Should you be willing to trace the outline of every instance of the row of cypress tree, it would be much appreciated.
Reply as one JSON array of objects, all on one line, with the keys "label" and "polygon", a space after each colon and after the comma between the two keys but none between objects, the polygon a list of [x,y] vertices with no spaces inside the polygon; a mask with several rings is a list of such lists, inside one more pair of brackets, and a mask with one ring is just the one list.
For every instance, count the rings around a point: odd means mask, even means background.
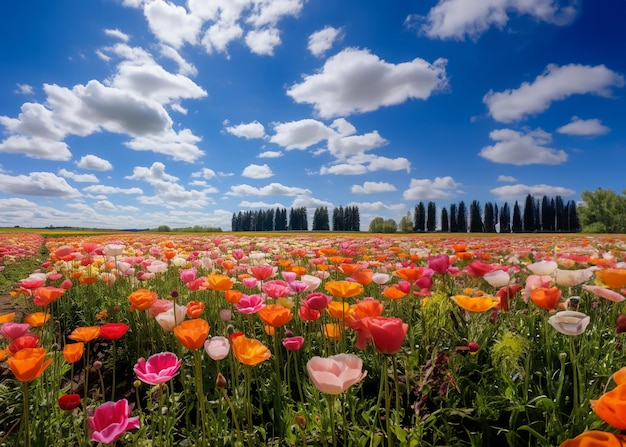
[{"label": "row of cypress tree", "polygon": [[[308,231],[308,222],[307,209],[303,207],[289,209],[289,218],[287,218],[287,208],[281,208],[262,210],[249,210],[233,213],[231,224],[232,231]],[[332,211],[332,231],[360,231],[360,218],[358,206],[340,206]],[[312,226],[312,231],[331,231],[331,224],[328,207],[317,207],[314,212]]]}]

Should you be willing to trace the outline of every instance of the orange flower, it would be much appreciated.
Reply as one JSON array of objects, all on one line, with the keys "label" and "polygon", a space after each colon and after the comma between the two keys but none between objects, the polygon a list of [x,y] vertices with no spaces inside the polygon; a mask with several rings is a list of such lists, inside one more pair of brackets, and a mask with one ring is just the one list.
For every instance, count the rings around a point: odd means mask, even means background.
[{"label": "orange flower", "polygon": [[359,301],[355,304],[351,306],[350,311],[351,314],[358,318],[372,317],[379,316],[382,314],[384,306],[381,302],[371,298],[369,298],[362,301]]},{"label": "orange flower", "polygon": [[623,447],[626,443],[626,436],[624,435],[617,434],[595,430],[591,430],[583,433],[572,439],[567,440],[560,445],[560,447]]},{"label": "orange flower", "polygon": [[132,312],[136,309],[141,311],[146,310],[151,307],[158,297],[156,293],[146,289],[139,289],[129,294],[128,299],[131,304],[130,311]]},{"label": "orange flower", "polygon": [[559,300],[561,296],[561,292],[559,288],[555,286],[549,288],[541,287],[536,288],[531,290],[530,295],[531,300],[539,307],[546,310],[552,310],[556,308],[558,304]]},{"label": "orange flower", "polygon": [[605,269],[596,271],[596,276],[608,287],[614,289],[620,289],[626,287],[626,268],[609,268]]},{"label": "orange flower", "polygon": [[499,303],[499,299],[495,297],[489,296],[472,297],[465,295],[456,295],[451,297],[460,307],[468,311],[473,312],[483,312],[493,308]]},{"label": "orange flower", "polygon": [[191,318],[198,318],[204,312],[205,308],[205,306],[203,302],[197,301],[191,301],[187,304],[186,311],[187,315]]},{"label": "orange flower", "polygon": [[50,314],[43,312],[37,312],[24,316],[24,323],[28,323],[33,327],[39,327],[44,325],[50,318]]},{"label": "orange flower", "polygon": [[365,286],[372,282],[373,273],[371,269],[363,269],[352,273],[351,277],[355,280],[360,284],[364,286]]},{"label": "orange flower", "polygon": [[84,352],[84,343],[80,342],[77,343],[65,344],[63,351],[63,355],[65,359],[68,363],[74,363],[78,361],[82,356]]},{"label": "orange flower", "polygon": [[48,305],[63,295],[66,289],[55,287],[48,286],[35,289],[33,302],[37,305],[43,307]]},{"label": "orange flower", "polygon": [[7,362],[10,368],[18,381],[25,382],[30,382],[38,378],[51,363],[52,359],[46,359],[46,352],[45,348],[28,348],[17,351]]},{"label": "orange flower", "polygon": [[[591,407],[599,417],[612,426],[620,430],[626,430],[626,384],[623,383],[612,390],[603,394],[598,400],[590,400]],[[619,379],[623,379],[620,374]]]},{"label": "orange flower", "polygon": [[356,272],[362,269],[363,267],[361,264],[343,263],[339,266],[340,271],[343,273],[347,275],[351,275]]},{"label": "orange flower", "polygon": [[327,311],[332,317],[337,319],[342,320],[347,316],[350,310],[350,305],[347,303],[339,301],[332,301],[328,304]]},{"label": "orange flower", "polygon": [[210,328],[208,322],[200,318],[190,320],[186,320],[182,322],[174,328],[174,332],[180,343],[188,349],[197,349],[202,347],[208,335]]},{"label": "orange flower", "polygon": [[323,330],[324,334],[327,338],[332,339],[338,340],[341,339],[341,328],[338,324],[328,323],[323,325]]},{"label": "orange flower", "polygon": [[0,324],[8,322],[12,322],[15,316],[15,313],[13,312],[9,313],[8,313],[0,315]]},{"label": "orange flower", "polygon": [[100,336],[100,326],[85,326],[83,327],[78,327],[70,334],[68,338],[75,341],[80,342],[88,342]]},{"label": "orange flower", "polygon": [[0,361],[3,361],[7,356],[8,355],[6,350],[4,349],[0,349]]},{"label": "orange flower", "polygon": [[260,309],[257,313],[263,322],[267,325],[275,328],[283,326],[287,324],[292,318],[291,310],[288,308],[279,304],[268,304]]},{"label": "orange flower", "polygon": [[394,286],[390,286],[390,287],[385,288],[383,292],[382,293],[384,297],[394,300],[397,300],[403,298],[408,295],[407,293]]},{"label": "orange flower", "polygon": [[301,266],[292,265],[285,269],[285,271],[289,271],[295,273],[299,276],[306,274],[306,270],[307,271],[305,267]]},{"label": "orange flower", "polygon": [[208,274],[207,277],[207,287],[209,290],[224,291],[230,290],[232,288],[233,284],[230,277],[226,275],[220,274]]},{"label": "orange flower", "polygon": [[411,282],[411,283],[423,276],[424,269],[421,267],[417,267],[413,268],[402,268],[395,271],[396,275],[403,279]]},{"label": "orange flower", "polygon": [[622,368],[613,374],[612,378],[614,382],[618,385],[626,384],[626,367],[622,367]]},{"label": "orange flower", "polygon": [[348,298],[356,296],[364,293],[364,289],[362,285],[356,282],[346,281],[331,281],[326,283],[325,288],[330,294],[337,298]]},{"label": "orange flower", "polygon": [[231,339],[231,344],[235,357],[242,363],[246,365],[253,366],[271,358],[271,353],[268,348],[259,341],[255,339],[250,339],[241,334]]},{"label": "orange flower", "polygon": [[243,293],[237,290],[232,289],[230,290],[226,290],[225,293],[225,297],[228,302],[232,304],[235,304],[239,302],[243,294]]}]

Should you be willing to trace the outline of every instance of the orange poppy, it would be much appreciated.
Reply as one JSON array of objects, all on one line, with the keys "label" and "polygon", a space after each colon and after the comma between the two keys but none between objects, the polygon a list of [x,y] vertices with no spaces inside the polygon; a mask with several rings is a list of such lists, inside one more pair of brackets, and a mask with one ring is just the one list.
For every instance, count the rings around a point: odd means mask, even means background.
[{"label": "orange poppy", "polygon": [[16,352],[13,356],[7,360],[9,366],[18,381],[23,382],[30,382],[38,378],[51,363],[52,359],[46,359],[46,352],[45,348],[26,348]]},{"label": "orange poppy", "polygon": [[323,331],[326,338],[338,340],[341,339],[341,328],[338,324],[328,323],[323,325]]},{"label": "orange poppy", "polygon": [[8,322],[12,322],[15,316],[15,313],[13,312],[9,313],[0,315],[0,324]]},{"label": "orange poppy", "polygon": [[362,285],[356,282],[346,281],[330,281],[325,284],[325,289],[332,295],[337,298],[348,298],[356,296],[364,293],[364,289]]},{"label": "orange poppy", "polygon": [[360,270],[352,273],[351,277],[355,280],[360,284],[364,286],[368,285],[372,282],[373,274],[373,273],[371,269],[362,269]]},{"label": "orange poppy", "polygon": [[472,297],[465,295],[456,295],[451,297],[453,301],[462,308],[470,312],[483,312],[493,308],[499,303],[499,299],[495,297],[486,295],[478,297]]},{"label": "orange poppy", "polygon": [[98,279],[98,277],[96,276],[82,276],[79,278],[79,282],[86,285],[95,283]]},{"label": "orange poppy", "polygon": [[591,407],[599,417],[612,426],[620,430],[626,430],[626,384],[621,384],[612,390],[603,394],[598,400],[590,400]]},{"label": "orange poppy", "polygon": [[198,318],[204,312],[205,308],[205,306],[203,302],[197,301],[191,301],[187,304],[186,309],[186,311],[187,315],[191,318]]},{"label": "orange poppy", "polygon": [[207,277],[207,289],[211,290],[222,291],[226,291],[231,289],[233,285],[230,277],[226,275],[220,274],[208,274]]},{"label": "orange poppy", "polygon": [[84,352],[84,343],[80,342],[77,343],[65,344],[63,351],[63,355],[65,359],[68,363],[74,363],[78,361],[82,356]]},{"label": "orange poppy", "polygon": [[410,268],[402,268],[395,271],[396,275],[403,279],[408,281],[413,282],[423,276],[424,269],[421,267]]},{"label": "orange poppy", "polygon": [[146,310],[152,306],[152,305],[158,298],[157,294],[149,290],[141,288],[135,291],[130,294],[128,298],[131,304],[130,311],[139,310]]},{"label": "orange poppy", "polygon": [[576,437],[565,441],[559,447],[623,447],[626,443],[626,436],[624,435],[595,430],[584,432]]},{"label": "orange poppy", "polygon": [[265,325],[264,324],[264,329],[265,333],[269,336],[274,336],[275,334],[275,329],[273,326]]},{"label": "orange poppy", "polygon": [[275,328],[283,326],[287,324],[292,318],[292,316],[290,308],[283,306],[279,304],[268,304],[260,309],[257,313],[263,322],[267,325]]},{"label": "orange poppy", "polygon": [[403,298],[408,295],[407,293],[394,286],[390,286],[390,287],[385,288],[383,292],[382,293],[384,297],[394,300],[397,300]]},{"label": "orange poppy", "polygon": [[366,299],[362,301],[359,301],[355,304],[350,307],[350,313],[354,315],[355,317],[360,318],[380,316],[382,314],[384,306],[380,301],[373,299]]},{"label": "orange poppy", "polygon": [[342,263],[339,267],[340,271],[345,274],[347,275],[351,275],[356,272],[362,269],[364,267],[360,264],[346,263]]},{"label": "orange poppy", "polygon": [[254,366],[270,358],[271,357],[271,353],[269,349],[259,341],[255,339],[249,339],[242,334],[231,339],[231,345],[234,355],[237,359],[237,360],[246,365]]},{"label": "orange poppy", "polygon": [[34,297],[33,301],[35,305],[41,306],[43,307],[48,305],[63,295],[66,289],[48,286],[47,286],[35,289],[34,293]]},{"label": "orange poppy", "polygon": [[350,259],[337,255],[336,256],[332,256],[327,259],[333,264],[339,265],[340,264],[344,263]]},{"label": "orange poppy", "polygon": [[222,262],[222,266],[225,270],[229,270],[233,269],[236,265],[236,262],[230,260],[226,260]]},{"label": "orange poppy", "polygon": [[558,304],[559,300],[561,296],[561,291],[557,286],[553,286],[549,288],[543,287],[539,287],[531,290],[530,295],[530,299],[539,307],[546,310],[552,310],[556,308]]},{"label": "orange poppy", "polygon": [[37,312],[26,315],[24,318],[24,323],[28,323],[33,327],[39,327],[44,325],[50,318],[50,314],[43,312]]},{"label": "orange poppy", "polygon": [[301,266],[292,265],[285,269],[285,271],[296,273],[296,275],[301,276],[307,273],[305,272],[307,271],[305,267]]},{"label": "orange poppy", "polygon": [[342,320],[347,316],[350,310],[350,304],[340,301],[332,301],[328,304],[327,311],[332,317],[337,319]]},{"label": "orange poppy", "polygon": [[70,339],[79,342],[88,342],[100,336],[100,326],[85,326],[83,327],[79,327],[74,330],[68,337]]},{"label": "orange poppy", "polygon": [[6,350],[4,349],[0,349],[0,361],[3,361],[7,356],[8,355]]},{"label": "orange poppy", "polygon": [[188,349],[198,349],[202,347],[208,335],[210,328],[208,322],[200,318],[190,320],[186,320],[182,322],[177,326],[173,330],[180,343]]},{"label": "orange poppy", "polygon": [[234,289],[230,289],[232,290],[226,290],[225,293],[225,297],[228,302],[232,304],[235,304],[239,302],[243,294],[242,292]]},{"label": "orange poppy", "polygon": [[626,367],[622,367],[622,368],[613,374],[612,378],[614,382],[618,385],[626,384]]},{"label": "orange poppy", "polygon": [[608,287],[614,289],[620,289],[626,287],[626,268],[609,268],[605,269],[596,271],[596,276]]}]

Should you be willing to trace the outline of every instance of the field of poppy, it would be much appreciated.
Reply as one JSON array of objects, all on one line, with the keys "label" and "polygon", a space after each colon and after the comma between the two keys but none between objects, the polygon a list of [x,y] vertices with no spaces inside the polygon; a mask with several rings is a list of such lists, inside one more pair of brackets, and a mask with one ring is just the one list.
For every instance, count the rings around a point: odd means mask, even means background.
[{"label": "field of poppy", "polygon": [[0,238],[2,263],[14,263],[39,251],[43,242],[49,257],[34,271],[19,280],[10,294],[16,311],[0,315],[0,444],[20,446],[169,446],[340,445],[349,446],[626,446],[626,313],[623,302],[626,291],[626,237],[577,235],[452,236],[436,235],[307,234],[263,235],[114,234],[47,238],[31,233],[6,233]]}]

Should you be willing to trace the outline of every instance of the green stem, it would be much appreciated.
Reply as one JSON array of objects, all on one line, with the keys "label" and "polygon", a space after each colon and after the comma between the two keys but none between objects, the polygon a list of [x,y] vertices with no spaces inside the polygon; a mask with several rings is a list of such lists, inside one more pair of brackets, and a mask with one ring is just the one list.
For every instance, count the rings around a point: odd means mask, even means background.
[{"label": "green stem", "polygon": [[394,380],[395,396],[395,411],[394,424],[399,426],[400,408],[400,402],[399,383],[398,376],[397,359],[396,355],[392,355],[392,363]]},{"label": "green stem", "polygon": [[574,341],[574,337],[570,336],[570,354],[572,366],[573,378],[573,413],[576,414],[580,407],[580,383],[579,370],[577,360],[577,354],[575,345]]},{"label": "green stem", "polygon": [[24,435],[25,447],[30,447],[31,443],[30,431],[29,410],[29,382],[22,382],[23,400],[23,415],[22,415]]},{"label": "green stem", "polygon": [[335,426],[335,415],[334,404],[336,399],[336,395],[328,395],[329,414],[330,416],[329,422],[332,440],[332,446],[337,447],[337,440]]},{"label": "green stem", "polygon": [[388,368],[387,357],[383,357],[383,373],[381,378],[384,382],[385,404],[385,423],[388,446],[392,446],[394,444],[392,439],[391,432],[391,423],[390,410],[391,398],[389,394]]},{"label": "green stem", "polygon": [[234,406],[225,389],[226,388],[221,388],[222,394],[228,405],[230,409],[232,417],[235,427],[237,433],[237,437],[240,443],[243,445],[243,436],[240,427],[238,419]]},{"label": "green stem", "polygon": [[[115,402],[116,380],[116,359],[117,355],[116,348],[116,340],[113,340],[112,345],[112,362],[113,366],[112,377],[112,383],[111,400]],[[104,394],[104,389],[103,392]]]},{"label": "green stem", "polygon": [[206,440],[209,436],[207,431],[208,423],[206,412],[205,396],[203,389],[202,362],[201,353],[199,349],[193,351],[194,355],[195,371],[196,387],[196,391],[201,418],[201,426],[202,428],[200,437],[202,445],[206,445]]}]

